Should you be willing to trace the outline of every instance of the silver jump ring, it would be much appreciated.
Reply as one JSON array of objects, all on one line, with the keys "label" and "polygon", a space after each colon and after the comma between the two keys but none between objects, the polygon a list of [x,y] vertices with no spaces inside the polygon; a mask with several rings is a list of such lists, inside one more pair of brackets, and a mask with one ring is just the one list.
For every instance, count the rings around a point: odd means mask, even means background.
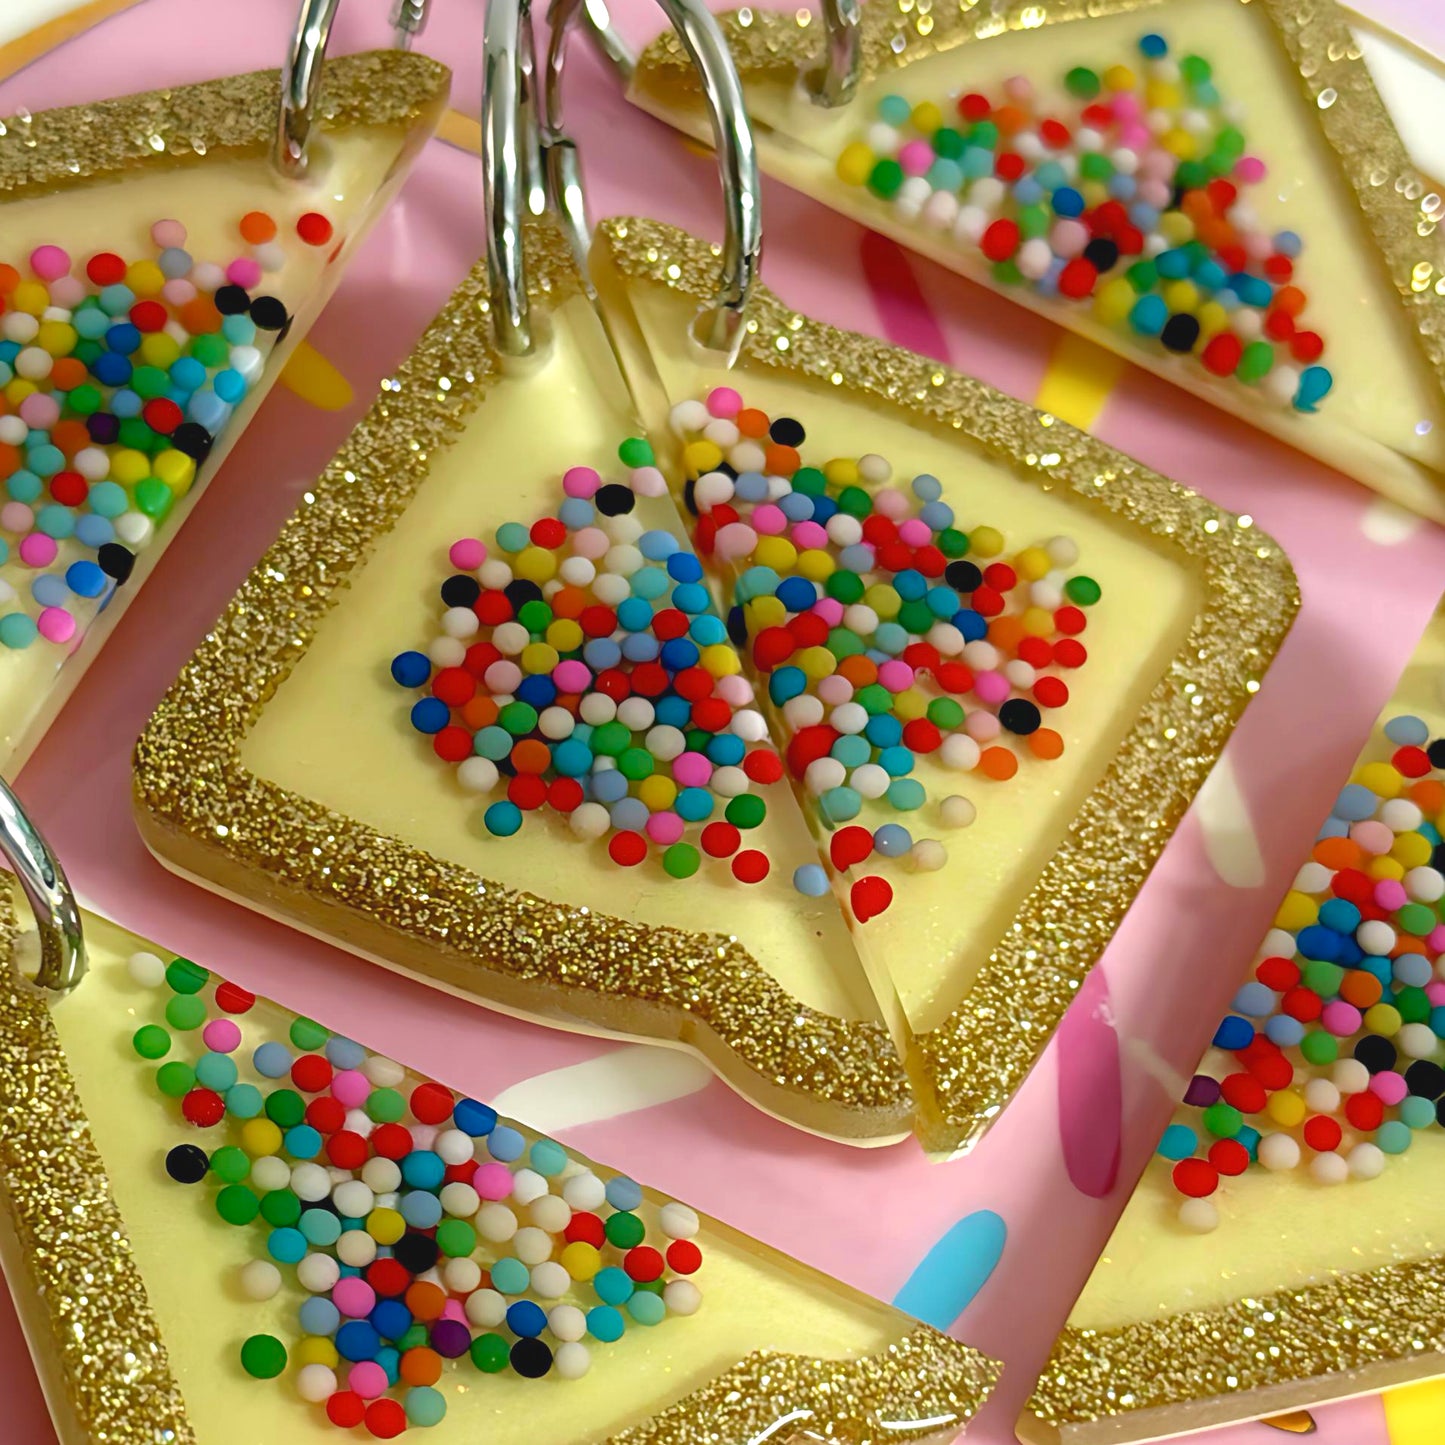
[{"label": "silver jump ring", "polygon": [[273,163],[284,176],[294,179],[304,176],[307,166],[307,147],[319,96],[326,49],[339,0],[302,0],[293,37],[281,75],[281,91]]},{"label": "silver jump ring", "polygon": [[66,992],[80,982],[87,968],[81,920],[75,897],[55,854],[31,822],[8,785],[0,779],[0,851],[13,868],[33,912],[40,940],[41,957],[35,983],[57,992]]},{"label": "silver jump ring", "polygon": [[394,33],[394,46],[399,49],[410,49],[415,39],[423,32],[428,18],[429,0],[395,0],[390,18]]},{"label": "silver jump ring", "polygon": [[804,78],[808,93],[817,105],[829,108],[845,105],[853,99],[860,78],[862,54],[862,0],[820,0],[826,38],[826,56],[824,62]]}]

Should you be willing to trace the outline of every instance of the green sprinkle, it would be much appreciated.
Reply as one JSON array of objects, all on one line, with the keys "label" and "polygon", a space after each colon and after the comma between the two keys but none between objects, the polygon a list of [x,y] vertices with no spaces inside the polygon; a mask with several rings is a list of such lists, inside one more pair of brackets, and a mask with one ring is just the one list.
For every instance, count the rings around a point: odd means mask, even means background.
[{"label": "green sprinkle", "polygon": [[604,1225],[604,1230],[607,1241],[615,1247],[626,1250],[639,1245],[645,1236],[645,1225],[637,1215],[627,1211],[618,1211],[609,1216]]},{"label": "green sprinkle", "polygon": [[518,700],[506,704],[499,710],[497,721],[502,728],[514,737],[523,737],[536,728],[538,720],[537,710],[531,704]]},{"label": "green sprinkle", "polygon": [[1212,68],[1209,62],[1202,57],[1190,54],[1180,60],[1180,71],[1182,78],[1192,85],[1202,84],[1212,78]]},{"label": "green sprinkle", "polygon": [[1260,380],[1272,369],[1274,362],[1274,349],[1270,342],[1262,340],[1255,340],[1246,345],[1236,368],[1235,374],[1241,381],[1252,382]]},{"label": "green sprinkle", "polygon": [[802,467],[793,475],[792,488],[795,492],[802,492],[808,495],[823,495],[826,490],[826,476],[820,469],[813,467]]},{"label": "green sprinkle", "polygon": [[896,621],[912,634],[921,635],[928,631],[937,619],[925,601],[908,601],[901,605]]},{"label": "green sprinkle", "polygon": [[965,716],[965,709],[953,698],[939,697],[931,701],[927,708],[927,719],[943,731],[952,731],[963,723]]},{"label": "green sprinkle", "polygon": [[1197,189],[1205,185],[1209,178],[1208,170],[1200,161],[1182,161],[1176,171],[1174,185],[1181,190]]},{"label": "green sprinkle", "polygon": [[1222,1101],[1217,1101],[1202,1112],[1202,1123],[1208,1132],[1218,1138],[1232,1138],[1238,1134],[1244,1122],[1242,1113],[1236,1108]]},{"label": "green sprinkle", "polygon": [[617,758],[617,770],[631,781],[639,781],[652,775],[655,769],[655,758],[643,747],[627,747]]},{"label": "green sprinkle", "polygon": [[835,658],[841,659],[848,656],[857,655],[866,651],[866,645],[860,637],[849,629],[840,627],[830,630],[826,646]]},{"label": "green sprinkle", "polygon": [[132,1043],[136,1052],[140,1057],[151,1060],[162,1058],[169,1051],[171,1043],[170,1035],[158,1025],[150,1024],[143,1026],[134,1033]]},{"label": "green sprinkle", "polygon": [[177,957],[166,968],[166,983],[174,993],[184,995],[196,995],[206,985],[210,977],[208,971],[188,959]]},{"label": "green sprinkle", "polygon": [[134,489],[134,498],[137,508],[147,516],[155,520],[163,518],[169,510],[173,501],[173,494],[165,484],[157,478],[147,477],[138,482]]},{"label": "green sprinkle", "polygon": [[461,1219],[446,1219],[437,1228],[435,1237],[438,1248],[443,1255],[450,1257],[469,1257],[476,1246],[476,1232],[470,1224]]},{"label": "green sprinkle", "polygon": [[1432,1009],[1429,999],[1424,990],[1418,987],[1407,986],[1398,990],[1393,1001],[1404,1023],[1419,1023],[1428,1022]]},{"label": "green sprinkle", "polygon": [[692,876],[698,871],[700,864],[700,856],[698,850],[690,844],[680,842],[672,845],[664,851],[662,860],[664,868],[668,875],[675,878],[686,878]]},{"label": "green sprinkle", "polygon": [[190,354],[209,368],[219,367],[227,361],[229,356],[229,342],[218,332],[195,336],[189,344]]},{"label": "green sprinkle", "polygon": [[543,633],[554,618],[553,611],[547,603],[539,599],[533,599],[523,604],[517,613],[517,621],[531,633]]},{"label": "green sprinkle", "polygon": [[968,138],[971,145],[980,147],[991,148],[997,145],[999,137],[998,125],[991,121],[984,120],[976,123],[971,127]]},{"label": "green sprinkle", "polygon": [[631,733],[625,724],[613,720],[602,724],[594,729],[590,741],[590,745],[594,755],[604,755],[616,757],[629,747],[631,742]]},{"label": "green sprinkle", "polygon": [[403,1354],[406,1350],[427,1344],[429,1339],[427,1327],[423,1324],[418,1323],[411,1325],[402,1336],[395,1341],[395,1347]]},{"label": "green sprinkle", "polygon": [[405,1115],[406,1101],[398,1091],[388,1088],[380,1088],[372,1091],[368,1097],[364,1107],[369,1117],[376,1123],[397,1122]]},{"label": "green sprinkle", "polygon": [[993,277],[1001,284],[1008,285],[1019,285],[1023,279],[1022,273],[1014,260],[1010,259],[994,263],[991,269]]},{"label": "green sprinkle", "polygon": [[1103,591],[1097,581],[1087,576],[1074,576],[1065,583],[1064,590],[1069,600],[1077,605],[1085,607],[1098,603]]},{"label": "green sprinkle", "polygon": [[241,1350],[241,1363],[246,1372],[254,1378],[271,1380],[283,1372],[287,1363],[287,1351],[281,1341],[272,1336],[259,1334],[249,1337],[243,1344]]},{"label": "green sprinkle", "polygon": [[235,1146],[228,1145],[217,1149],[210,1159],[210,1168],[225,1184],[239,1183],[247,1178],[250,1172],[250,1160],[245,1151]]},{"label": "green sprinkle", "polygon": [[1344,969],[1338,965],[1322,960],[1308,960],[1303,967],[1301,977],[1305,987],[1323,999],[1332,999],[1338,995],[1344,976]]},{"label": "green sprinkle", "polygon": [[842,489],[837,499],[839,510],[846,514],[860,519],[868,516],[872,510],[872,499],[867,491],[858,486],[849,486]]},{"label": "green sprinkle", "polygon": [[306,1105],[300,1094],[293,1090],[282,1088],[274,1090],[267,1096],[265,1104],[265,1115],[283,1130],[294,1127],[304,1120]]},{"label": "green sprinkle", "polygon": [[839,569],[830,574],[824,584],[825,592],[829,597],[848,605],[858,601],[864,593],[865,583],[858,574],[844,569]]},{"label": "green sprinkle", "polygon": [[474,1365],[479,1369],[487,1373],[499,1373],[507,1368],[510,1355],[509,1347],[504,1337],[495,1333],[486,1333],[475,1338],[470,1345],[470,1356]]},{"label": "green sprinkle", "polygon": [[314,1051],[323,1047],[331,1037],[329,1031],[315,1021],[299,1016],[291,1024],[289,1035],[292,1044],[303,1051]]},{"label": "green sprinkle", "polygon": [[880,198],[889,199],[896,195],[902,184],[904,177],[901,165],[896,159],[884,157],[876,161],[869,175],[866,183],[869,189]]},{"label": "green sprinkle", "polygon": [[1142,294],[1153,291],[1158,283],[1158,273],[1156,264],[1150,260],[1142,260],[1131,264],[1124,274],[1137,294]]},{"label": "green sprinkle", "polygon": [[892,694],[879,683],[871,683],[856,691],[853,700],[859,703],[872,717],[889,712],[892,707]]},{"label": "green sprinkle", "polygon": [[215,1206],[218,1214],[225,1222],[240,1226],[249,1224],[256,1218],[260,1208],[260,1202],[255,1193],[243,1184],[235,1183],[221,1189],[215,1200]]},{"label": "green sprinkle", "polygon": [[260,1212],[266,1222],[277,1228],[295,1226],[301,1215],[301,1203],[295,1193],[288,1189],[279,1189],[266,1192],[260,1202]]},{"label": "green sprinkle", "polygon": [[1082,99],[1091,100],[1098,95],[1101,89],[1100,77],[1093,71],[1083,66],[1069,70],[1065,77],[1065,85],[1070,94]]},{"label": "green sprinkle", "polygon": [[70,410],[77,415],[84,416],[91,415],[100,408],[103,399],[99,389],[88,383],[83,383],[70,390],[67,399]]},{"label": "green sprinkle", "polygon": [[763,822],[766,815],[766,803],[761,797],[753,794],[740,794],[730,799],[725,809],[725,819],[737,828],[746,830],[758,827]]},{"label": "green sprinkle", "polygon": [[1306,1033],[1299,1046],[1302,1055],[1310,1064],[1322,1065],[1334,1062],[1338,1054],[1338,1041],[1334,1036],[1322,1030],[1314,1030]]},{"label": "green sprinkle", "polygon": [[1051,223],[1048,211],[1041,205],[1029,205],[1021,208],[1018,215],[1018,222],[1022,236],[1027,239],[1042,237],[1047,235]]},{"label": "green sprinkle", "polygon": [[1431,932],[1439,921],[1433,909],[1421,902],[1410,902],[1401,907],[1396,914],[1397,923],[1408,935],[1424,936]]},{"label": "green sprinkle", "polygon": [[1114,166],[1108,158],[1101,154],[1091,152],[1085,154],[1080,158],[1079,165],[1080,174],[1084,179],[1102,181],[1110,180],[1114,172]]},{"label": "green sprinkle", "polygon": [[937,535],[936,544],[946,557],[957,558],[966,555],[969,548],[969,540],[966,534],[954,528],[946,528]]},{"label": "green sprinkle", "polygon": [[178,995],[168,1000],[165,1010],[165,1016],[171,1027],[179,1031],[188,1031],[193,1030],[205,1022],[207,1011],[204,1000],[194,996]]},{"label": "green sprinkle", "polygon": [[156,1082],[161,1092],[169,1097],[178,1098],[182,1097],[194,1087],[195,1081],[194,1069],[186,1062],[174,1060],[161,1065],[156,1074]]},{"label": "green sprinkle", "polygon": [[649,442],[643,437],[634,437],[624,441],[618,448],[618,456],[622,463],[629,468],[636,468],[653,465],[655,461],[655,454]]},{"label": "green sprinkle", "polygon": [[947,126],[942,126],[932,135],[932,143],[936,156],[955,161],[961,157],[966,145],[965,136],[957,129]]}]

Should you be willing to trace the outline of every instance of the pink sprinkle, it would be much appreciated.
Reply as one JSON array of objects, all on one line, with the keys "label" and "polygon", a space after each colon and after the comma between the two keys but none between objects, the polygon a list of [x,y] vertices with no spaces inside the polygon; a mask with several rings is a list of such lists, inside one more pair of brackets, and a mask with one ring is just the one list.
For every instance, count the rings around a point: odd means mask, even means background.
[{"label": "pink sprinkle", "polygon": [[1006,96],[1017,104],[1026,105],[1032,101],[1034,94],[1034,87],[1029,77],[1019,74],[1007,78],[1003,83],[1003,89]]},{"label": "pink sprinkle", "polygon": [[1121,121],[1134,120],[1142,114],[1142,106],[1137,93],[1129,91],[1115,93],[1112,103],[1113,112]]},{"label": "pink sprinkle", "polygon": [[754,508],[750,518],[752,526],[762,535],[780,535],[787,529],[788,519],[780,507],[772,503],[763,503]]},{"label": "pink sprinkle", "polygon": [[1249,232],[1243,238],[1242,243],[1249,258],[1255,261],[1262,261],[1268,258],[1273,252],[1273,241],[1269,236],[1263,233]]},{"label": "pink sprinkle", "polygon": [[74,309],[84,300],[87,293],[85,283],[76,277],[65,275],[56,279],[50,286],[50,297],[53,305],[67,309]]},{"label": "pink sprinkle", "polygon": [[585,527],[573,534],[572,547],[574,554],[596,561],[605,556],[612,544],[604,531],[596,527]]},{"label": "pink sprinkle", "polygon": [[1408,1089],[1404,1076],[1392,1069],[1373,1074],[1369,1088],[1386,1105],[1392,1106],[1399,1104],[1407,1095]]},{"label": "pink sprinkle", "polygon": [[1171,178],[1177,165],[1177,158],[1162,149],[1151,149],[1142,157],[1138,173],[1139,177],[1166,181]]},{"label": "pink sprinkle", "polygon": [[34,524],[34,513],[28,504],[16,501],[10,501],[0,506],[0,526],[8,531],[21,534],[29,532]]},{"label": "pink sprinkle", "polygon": [[595,469],[582,466],[574,466],[564,473],[562,484],[565,496],[589,500],[601,487],[601,477]]},{"label": "pink sprinkle", "polygon": [[1267,168],[1262,159],[1254,156],[1243,156],[1236,163],[1233,170],[1234,177],[1241,182],[1248,184],[1258,183],[1264,179],[1267,173]]},{"label": "pink sprinkle", "polygon": [[810,610],[819,616],[831,627],[835,627],[841,624],[846,609],[839,599],[825,596],[819,599]]},{"label": "pink sprinkle", "polygon": [[741,559],[751,553],[758,541],[757,534],[752,527],[742,522],[730,522],[717,531],[715,542],[715,550],[718,557],[725,560]]},{"label": "pink sprinkle", "polygon": [[651,840],[663,846],[668,846],[680,840],[683,835],[685,825],[681,817],[674,812],[665,811],[652,814],[645,825],[645,831]]},{"label": "pink sprinkle", "polygon": [[55,560],[58,549],[54,539],[40,532],[31,532],[22,539],[19,550],[22,560],[32,567],[46,567]]},{"label": "pink sprinkle", "polygon": [[487,550],[485,546],[479,539],[463,538],[453,543],[448,554],[450,564],[461,571],[472,571],[479,567],[486,558]]},{"label": "pink sprinkle", "polygon": [[19,409],[20,418],[32,429],[47,430],[60,419],[60,405],[52,394],[40,392],[33,392],[22,400]]},{"label": "pink sprinkle", "polygon": [[896,521],[906,517],[910,510],[910,500],[898,487],[882,487],[873,495],[873,505],[875,512]]},{"label": "pink sprinkle", "polygon": [[188,278],[171,278],[164,283],[161,293],[163,300],[175,307],[184,306],[197,296],[197,288]]},{"label": "pink sprinkle", "polygon": [[706,400],[706,408],[714,418],[733,419],[742,408],[743,403],[742,398],[736,390],[726,387],[718,387],[711,391]]},{"label": "pink sprinkle", "polygon": [[1424,991],[1429,1002],[1434,1006],[1440,1006],[1445,1005],[1445,982],[1437,979],[1426,986]]},{"label": "pink sprinkle", "polygon": [[681,787],[704,787],[712,775],[712,764],[703,754],[689,751],[679,755],[672,763],[672,773],[674,781]]},{"label": "pink sprinkle", "polygon": [[658,497],[666,494],[667,486],[663,473],[655,466],[646,466],[633,469],[629,478],[631,488],[636,495],[644,497]]},{"label": "pink sprinkle", "polygon": [[441,1314],[440,1319],[454,1320],[464,1324],[468,1323],[463,1304],[459,1299],[449,1298],[444,1305]]},{"label": "pink sprinkle", "polygon": [[1009,696],[1011,689],[1009,681],[1001,672],[985,671],[976,675],[974,689],[976,696],[984,703],[991,706],[1001,705]]},{"label": "pink sprinkle", "polygon": [[1355,1033],[1361,1026],[1362,1018],[1359,1009],[1345,1001],[1337,999],[1325,1004],[1321,1014],[1321,1021],[1325,1029],[1338,1037],[1347,1037]]},{"label": "pink sprinkle", "polygon": [[1394,841],[1394,834],[1386,824],[1377,820],[1371,819],[1353,823],[1350,830],[1350,838],[1372,855],[1380,855],[1388,853]]},{"label": "pink sprinkle", "polygon": [[219,265],[213,262],[199,262],[192,268],[191,279],[200,291],[210,293],[220,288],[225,283],[225,273]]},{"label": "pink sprinkle", "polygon": [[852,700],[854,690],[852,685],[843,674],[833,673],[819,680],[815,690],[818,698],[826,707],[835,707]]},{"label": "pink sprinkle", "polygon": [[740,673],[723,676],[716,681],[714,688],[716,695],[733,708],[746,706],[754,700],[753,685]]},{"label": "pink sprinkle", "polygon": [[375,1399],[385,1392],[390,1382],[385,1369],[375,1361],[361,1361],[351,1365],[347,1375],[348,1387],[363,1399]]},{"label": "pink sprinkle", "polygon": [[792,529],[791,540],[800,549],[821,549],[827,547],[828,539],[825,528],[819,523],[810,520],[800,522]]},{"label": "pink sprinkle", "polygon": [[927,524],[917,517],[911,517],[904,520],[899,527],[899,539],[908,546],[920,547],[931,543],[933,534]]},{"label": "pink sprinkle", "polygon": [[184,247],[187,237],[186,227],[176,219],[163,219],[155,222],[151,228],[151,238],[155,245],[162,249]]},{"label": "pink sprinkle", "polygon": [[338,1280],[332,1291],[332,1301],[340,1313],[351,1318],[363,1318],[375,1307],[376,1297],[373,1288],[361,1277],[349,1276]]},{"label": "pink sprinkle", "polygon": [[226,269],[226,277],[231,283],[249,290],[259,284],[263,274],[259,263],[250,257],[237,257]]},{"label": "pink sprinkle", "polygon": [[1430,952],[1436,954],[1445,953],[1445,923],[1436,925],[1426,937],[1426,942]]},{"label": "pink sprinkle", "polygon": [[512,694],[521,683],[523,675],[519,666],[507,659],[499,659],[489,665],[483,676],[483,682],[492,694]]},{"label": "pink sprinkle", "polygon": [[915,140],[904,143],[898,154],[898,161],[907,176],[920,176],[925,174],[933,163],[934,153],[931,143],[920,140]]},{"label": "pink sprinkle", "polygon": [[226,1018],[216,1018],[207,1023],[202,1032],[202,1037],[207,1049],[219,1053],[230,1053],[240,1046],[242,1037],[240,1028],[233,1020]]},{"label": "pink sprinkle", "polygon": [[878,682],[890,692],[896,694],[905,690],[913,684],[915,675],[912,667],[898,659],[891,659],[878,666]]},{"label": "pink sprinkle", "polygon": [[365,1074],[358,1070],[343,1070],[334,1074],[331,1084],[331,1093],[346,1109],[359,1108],[364,1104],[371,1091],[371,1085]]},{"label": "pink sprinkle", "polygon": [[1057,256],[1064,258],[1072,258],[1081,254],[1090,237],[1088,227],[1076,219],[1065,218],[1056,222],[1051,230],[1049,240],[1051,248]]},{"label": "pink sprinkle", "polygon": [[506,1198],[510,1195],[512,1187],[512,1174],[504,1163],[489,1161],[478,1166],[472,1178],[472,1186],[483,1200],[498,1201]]},{"label": "pink sprinkle", "polygon": [[1139,186],[1138,195],[1140,200],[1156,209],[1164,209],[1170,202],[1172,195],[1171,187],[1167,181],[1155,178],[1142,180]]},{"label": "pink sprinkle", "polygon": [[44,281],[52,281],[66,274],[69,270],[70,260],[68,253],[58,246],[47,244],[36,248],[30,255],[30,265],[35,276]]},{"label": "pink sprinkle", "polygon": [[996,716],[984,710],[976,710],[968,714],[964,726],[966,734],[981,744],[997,738],[1002,728]]},{"label": "pink sprinkle", "polygon": [[1376,904],[1383,908],[1392,911],[1404,906],[1408,901],[1408,895],[1402,883],[1394,879],[1385,879],[1377,883],[1374,890],[1374,897]]},{"label": "pink sprinkle", "polygon": [[1120,141],[1123,148],[1137,152],[1143,151],[1149,144],[1151,140],[1151,135],[1146,127],[1136,122],[1129,122],[1121,125],[1120,136]]},{"label": "pink sprinkle", "polygon": [[589,686],[592,680],[592,673],[585,663],[577,659],[567,659],[559,662],[550,675],[559,692],[566,694],[582,694]]}]

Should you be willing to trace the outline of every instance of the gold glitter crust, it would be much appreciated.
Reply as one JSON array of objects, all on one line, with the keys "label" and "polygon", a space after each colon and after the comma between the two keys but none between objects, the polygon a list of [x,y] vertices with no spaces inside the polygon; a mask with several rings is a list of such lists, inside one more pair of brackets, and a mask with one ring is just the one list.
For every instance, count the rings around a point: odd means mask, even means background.
[{"label": "gold glitter crust", "polygon": [[[800,1004],[734,938],[634,923],[512,889],[430,856],[246,771],[239,761],[242,740],[347,585],[347,574],[401,515],[427,475],[430,454],[448,445],[502,373],[487,335],[484,265],[464,282],[234,598],[225,615],[167,694],[137,747],[135,789],[141,825],[149,843],[178,867],[316,925],[323,914],[328,934],[465,994],[566,1024],[685,1043],[702,1051],[726,1078],[763,1105],[825,1132],[873,1139],[908,1131],[913,1106],[904,1072],[884,1025],[838,1018]],[[540,304],[579,293],[581,283],[560,234],[548,224],[529,231],[529,257]]]},{"label": "gold glitter crust", "polygon": [[[1413,165],[1373,83],[1344,11],[1332,0],[1238,0],[1253,5],[1268,18],[1299,78],[1301,98],[1316,115],[1322,132],[1354,194],[1428,366],[1445,393],[1445,242],[1439,232],[1445,201]],[[911,0],[870,0],[862,6],[862,71],[865,79],[997,34],[1093,17],[1167,9],[1170,0]],[[718,17],[744,81],[783,81],[817,64],[823,56],[823,27],[807,6],[794,11],[740,9]],[[698,80],[673,31],[650,42],[636,67],[638,85],[661,84],[670,96],[696,99]],[[1445,495],[1445,474],[1430,473],[1430,484]]]},{"label": "gold glitter crust", "polygon": [[[1074,428],[923,357],[798,316],[759,285],[754,296],[739,367],[760,366],[846,389],[864,405],[901,410],[917,422],[952,430],[1012,467],[1022,482],[1048,492],[1071,493],[1151,535],[1200,576],[1204,601],[1181,648],[1145,703],[1114,758],[964,999],[940,1028],[913,1036],[908,1064],[919,1106],[918,1134],[929,1149],[954,1149],[975,1141],[1008,1101],[1036,1060],[1211,767],[1290,626],[1299,603],[1297,581],[1282,549],[1258,529]],[[717,258],[710,247],[675,229],[652,221],[618,220],[599,228],[618,270],[703,299],[711,293]]]},{"label": "gold glitter crust", "polygon": [[[280,84],[278,71],[260,71],[192,85],[32,114],[25,112],[0,120],[0,195],[17,199],[62,188],[115,179],[139,167],[153,168],[160,157],[177,164],[196,164],[208,156],[264,155],[274,135]],[[356,125],[403,125],[440,110],[449,86],[450,73],[443,65],[412,52],[382,51],[327,59],[316,122],[324,129]]]},{"label": "gold glitter crust", "polygon": [[[1410,1376],[1439,1373],[1439,1354],[1445,1351],[1445,1318],[1439,1303],[1445,1296],[1445,1258],[1433,1258],[1344,1275],[1321,1284],[1238,1301],[1216,1309],[1185,1312],[1109,1330],[1064,1329],[1028,1407],[1035,1417],[1056,1428],[1249,1392],[1329,1376],[1349,1375],[1355,1378],[1319,1398],[1359,1393],[1397,1381],[1401,1363],[1411,1366]],[[1237,1406],[1218,1419],[1242,1419],[1250,1412]],[[1128,1438],[1149,1438],[1155,1432],[1145,1425],[1143,1435]],[[1202,1417],[1187,1429],[1212,1423]]]},{"label": "gold glitter crust", "polygon": [[[0,965],[0,1235],[7,1273],[52,1403],[79,1427],[79,1437],[105,1445],[193,1445],[195,1438],[127,1236],[49,1012],[50,1000],[6,962]],[[0,953],[9,961],[16,944],[16,923],[9,883],[0,888]]]},{"label": "gold glitter crust", "polygon": [[[197,1445],[185,1405],[63,1050],[49,1013],[52,1001],[7,963],[0,967],[0,1233],[5,1262],[53,1408],[67,1427],[61,1435],[107,1445]],[[971,1419],[998,1381],[998,1362],[931,1328],[920,1326],[874,1355],[840,1362],[759,1350],[658,1414],[610,1438],[613,1445],[704,1445],[758,1439],[767,1428],[796,1422],[796,1432],[777,1431],[781,1443],[799,1434],[847,1445],[952,1437]],[[12,957],[17,942],[12,890],[0,887],[0,952]]]}]

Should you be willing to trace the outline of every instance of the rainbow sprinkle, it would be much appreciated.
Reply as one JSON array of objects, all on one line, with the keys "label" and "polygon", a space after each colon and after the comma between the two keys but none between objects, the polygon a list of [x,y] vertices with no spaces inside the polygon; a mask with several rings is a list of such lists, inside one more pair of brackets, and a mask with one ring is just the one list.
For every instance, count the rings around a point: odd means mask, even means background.
[{"label": "rainbow sprinkle", "polygon": [[1331,372],[1320,363],[1325,340],[1301,320],[1308,297],[1293,280],[1303,242],[1294,232],[1267,233],[1249,205],[1248,191],[1266,178],[1265,163],[1247,150],[1242,107],[1220,95],[1210,63],[1196,54],[1174,59],[1164,38],[1151,33],[1139,41],[1139,70],[1120,63],[1101,72],[1078,66],[1063,76],[1063,93],[1045,103],[1024,76],[1007,80],[998,100],[973,92],[951,97],[946,107],[887,94],[878,103],[875,121],[837,157],[837,174],[847,184],[865,187],[907,220],[981,254],[997,282],[1092,309],[1094,318],[1160,353],[1194,357],[1207,373],[1254,388],[1276,405],[1311,414],[1333,386]]}]

